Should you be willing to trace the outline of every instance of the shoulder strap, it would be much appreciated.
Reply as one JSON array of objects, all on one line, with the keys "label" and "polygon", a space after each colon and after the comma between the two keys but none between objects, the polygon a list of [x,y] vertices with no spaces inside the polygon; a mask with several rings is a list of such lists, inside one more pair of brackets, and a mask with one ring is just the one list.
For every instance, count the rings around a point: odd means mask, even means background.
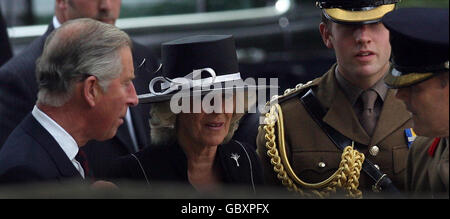
[{"label": "shoulder strap", "polygon": [[[352,144],[352,140],[343,135],[327,124],[323,122],[323,118],[326,114],[326,110],[322,106],[316,97],[312,89],[308,89],[310,90],[300,98],[302,103],[309,114],[312,118],[319,126],[330,139],[340,150],[344,150],[345,147]],[[390,178],[385,174],[381,173],[379,169],[374,166],[374,164],[367,159],[365,159],[362,168],[364,172],[370,176],[374,180],[375,184],[372,188],[376,191],[381,191],[381,190],[392,193],[399,193],[398,189],[394,186]]]}]

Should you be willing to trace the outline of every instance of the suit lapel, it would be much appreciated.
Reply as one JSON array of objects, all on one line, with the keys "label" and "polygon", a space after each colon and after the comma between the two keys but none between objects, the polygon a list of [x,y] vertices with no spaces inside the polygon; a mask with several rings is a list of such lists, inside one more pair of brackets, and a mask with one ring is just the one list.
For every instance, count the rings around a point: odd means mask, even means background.
[{"label": "suit lapel", "polygon": [[53,22],[51,22],[48,26],[47,30],[46,31],[43,36],[46,38],[51,32],[55,29],[53,25]]},{"label": "suit lapel", "polygon": [[58,169],[63,177],[72,177],[77,176],[81,178],[80,173],[76,169],[65,153],[56,141],[50,134],[47,130],[46,131],[30,113],[25,119],[26,125],[23,126],[28,134],[34,138],[39,144],[42,147],[48,152],[49,156],[54,162],[55,165]]},{"label": "suit lapel", "polygon": [[342,92],[338,91],[334,100],[331,107],[326,115],[323,120],[339,132],[354,141],[367,145],[371,139],[364,130],[361,125],[355,114],[351,105]]},{"label": "suit lapel", "polygon": [[324,107],[329,109],[323,120],[326,123],[345,136],[357,142],[364,144],[369,144],[370,138],[364,130],[360,124],[349,101],[347,99],[344,94],[338,86],[334,75],[334,71],[336,64],[323,77],[322,81],[319,83],[322,83],[317,92],[317,97]]},{"label": "suit lapel", "polygon": [[375,145],[391,134],[408,121],[411,117],[410,113],[407,112],[406,107],[403,102],[395,98],[396,90],[389,89],[384,102],[382,110],[376,127],[370,145]]}]

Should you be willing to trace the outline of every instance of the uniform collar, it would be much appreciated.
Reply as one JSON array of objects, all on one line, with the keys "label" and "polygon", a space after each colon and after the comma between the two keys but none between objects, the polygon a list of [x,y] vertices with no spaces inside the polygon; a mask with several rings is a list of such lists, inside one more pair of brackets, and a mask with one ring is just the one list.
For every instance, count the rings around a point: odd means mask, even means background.
[{"label": "uniform collar", "polygon": [[[340,74],[338,70],[337,66],[336,66],[334,74],[335,74],[336,79],[339,86],[343,91],[346,96],[352,105],[353,106],[355,105],[359,97],[364,90],[358,87],[353,85]],[[377,82],[377,83],[370,88],[377,92],[378,95],[384,103],[388,89],[384,82],[384,78],[386,75]]]},{"label": "uniform collar", "polygon": [[404,104],[395,97],[395,91],[388,89],[385,100],[383,104],[378,123],[374,134],[372,138],[369,137],[360,124],[356,115],[352,109],[353,107],[343,91],[339,87],[337,80],[334,73],[335,71],[336,63],[318,82],[318,86],[316,95],[323,107],[328,110],[327,113],[323,119],[323,121],[347,137],[355,141],[365,145],[372,144],[370,145],[376,144],[407,122],[411,117]]}]

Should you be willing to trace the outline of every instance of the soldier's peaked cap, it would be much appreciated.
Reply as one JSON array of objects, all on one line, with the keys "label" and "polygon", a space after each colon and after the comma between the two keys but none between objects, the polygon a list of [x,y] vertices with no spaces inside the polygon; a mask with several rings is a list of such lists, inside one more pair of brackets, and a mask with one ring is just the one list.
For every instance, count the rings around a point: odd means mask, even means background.
[{"label": "soldier's peaked cap", "polygon": [[322,9],[324,16],[328,19],[336,23],[353,24],[367,24],[380,22],[382,17],[387,13],[395,9],[396,5],[400,0],[320,0],[316,2],[316,6]]},{"label": "soldier's peaked cap", "polygon": [[385,79],[386,84],[393,88],[398,88],[410,86],[421,82],[443,72],[449,72],[449,13],[448,9],[429,8],[403,8],[387,14],[381,22],[390,30],[390,39],[392,47],[392,56],[393,68],[391,72]]}]

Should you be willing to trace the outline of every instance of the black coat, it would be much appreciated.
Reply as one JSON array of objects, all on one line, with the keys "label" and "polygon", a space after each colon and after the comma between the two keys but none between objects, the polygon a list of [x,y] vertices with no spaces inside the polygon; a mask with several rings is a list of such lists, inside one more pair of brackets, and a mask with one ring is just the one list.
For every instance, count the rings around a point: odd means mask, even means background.
[{"label": "black coat", "polygon": [[68,180],[78,180],[82,181],[83,179],[78,171],[74,166],[60,146],[50,134],[30,113],[13,132],[0,151],[0,183],[4,184],[40,182],[62,182]]},{"label": "black coat", "polygon": [[[37,99],[38,88],[35,73],[35,61],[41,55],[46,37],[54,30],[53,25],[49,25],[49,27],[45,34],[35,40],[20,54],[16,56],[0,68],[0,148],[13,130],[32,109]],[[109,162],[119,157],[134,152],[132,147],[131,138],[125,122],[118,130],[116,136],[109,140],[102,142],[92,141],[83,147],[87,155],[91,169],[96,177],[103,177]],[[136,89],[137,94],[148,93],[148,85],[153,76],[151,73],[159,67],[159,62],[148,48],[133,41],[133,59],[136,77],[133,82]],[[141,104],[130,109],[139,148],[145,147],[149,141],[149,105]],[[145,65],[138,68],[144,58],[146,59]]]},{"label": "black coat", "polygon": [[[149,147],[135,154],[126,156],[118,160],[111,168],[109,176],[111,181],[117,178],[118,182],[125,180],[136,180],[145,182],[149,184],[155,183],[162,184],[160,183],[183,184],[190,185],[187,173],[187,158],[181,147],[176,143],[172,144]],[[221,174],[223,183],[227,185],[248,188],[250,192],[255,192],[255,187],[263,184],[262,168],[258,156],[253,148],[232,139],[229,143],[218,146],[215,160],[218,164]],[[239,155],[237,161],[231,157],[234,154]]]}]

